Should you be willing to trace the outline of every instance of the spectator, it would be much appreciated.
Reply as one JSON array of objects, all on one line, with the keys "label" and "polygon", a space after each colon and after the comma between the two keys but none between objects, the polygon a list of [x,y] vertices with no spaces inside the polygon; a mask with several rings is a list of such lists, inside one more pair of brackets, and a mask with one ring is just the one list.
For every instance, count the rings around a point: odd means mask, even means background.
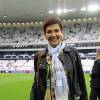
[{"label": "spectator", "polygon": [[91,86],[90,84],[91,87],[90,100],[97,100],[97,98],[100,100],[100,47],[98,50],[97,48],[96,54],[97,52],[96,56],[97,58],[94,63],[91,75],[91,80],[90,82]]}]

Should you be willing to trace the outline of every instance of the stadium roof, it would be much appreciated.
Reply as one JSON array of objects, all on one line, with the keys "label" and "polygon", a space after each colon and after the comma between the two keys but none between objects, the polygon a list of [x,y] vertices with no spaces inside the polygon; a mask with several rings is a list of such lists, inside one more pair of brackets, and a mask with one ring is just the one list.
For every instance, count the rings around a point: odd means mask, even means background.
[{"label": "stadium roof", "polygon": [[[0,22],[23,22],[40,21],[46,19],[48,15],[49,16],[57,15],[59,16],[63,19],[79,18],[83,17],[81,18],[92,17],[96,17],[100,16],[100,0],[0,0]],[[90,12],[89,12],[86,10],[94,10]],[[99,10],[97,11],[95,13],[95,10]]]}]

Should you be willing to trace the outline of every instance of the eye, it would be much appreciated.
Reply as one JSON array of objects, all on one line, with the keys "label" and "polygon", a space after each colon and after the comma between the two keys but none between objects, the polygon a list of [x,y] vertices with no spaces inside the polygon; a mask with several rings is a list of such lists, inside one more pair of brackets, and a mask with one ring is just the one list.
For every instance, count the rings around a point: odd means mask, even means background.
[{"label": "eye", "polygon": [[57,33],[58,31],[59,33],[59,29],[58,29],[53,30]]},{"label": "eye", "polygon": [[48,35],[49,34],[52,33],[52,30],[47,30]]}]

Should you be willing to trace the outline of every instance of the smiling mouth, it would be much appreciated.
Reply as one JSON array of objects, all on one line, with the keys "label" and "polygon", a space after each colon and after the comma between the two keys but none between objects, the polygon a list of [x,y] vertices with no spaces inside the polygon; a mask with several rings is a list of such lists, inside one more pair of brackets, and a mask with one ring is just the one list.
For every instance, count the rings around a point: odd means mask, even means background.
[{"label": "smiling mouth", "polygon": [[53,39],[50,41],[55,42],[57,41],[57,39]]},{"label": "smiling mouth", "polygon": [[60,39],[60,36],[55,36],[57,37],[52,36],[47,38],[51,41],[55,40]]}]

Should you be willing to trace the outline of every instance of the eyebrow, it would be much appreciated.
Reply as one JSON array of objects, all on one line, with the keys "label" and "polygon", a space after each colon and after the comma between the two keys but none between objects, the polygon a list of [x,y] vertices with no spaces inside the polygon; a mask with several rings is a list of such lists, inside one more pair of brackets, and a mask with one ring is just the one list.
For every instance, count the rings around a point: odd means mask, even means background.
[{"label": "eyebrow", "polygon": [[57,30],[57,31],[61,29],[49,29],[46,31],[53,31]]}]

